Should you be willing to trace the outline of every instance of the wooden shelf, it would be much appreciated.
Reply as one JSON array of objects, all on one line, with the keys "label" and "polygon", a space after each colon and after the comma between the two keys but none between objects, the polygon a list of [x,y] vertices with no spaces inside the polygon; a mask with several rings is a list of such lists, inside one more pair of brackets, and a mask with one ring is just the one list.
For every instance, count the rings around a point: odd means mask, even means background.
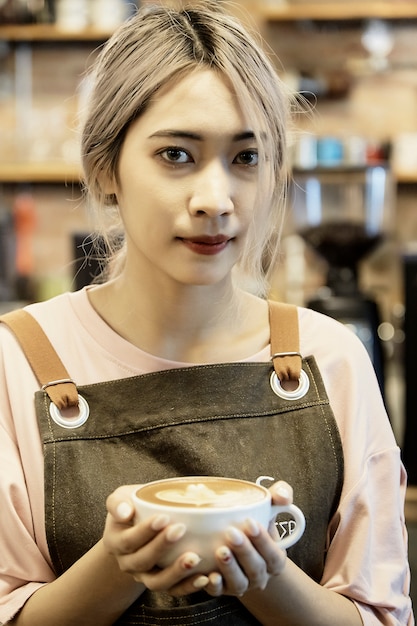
[{"label": "wooden shelf", "polygon": [[0,40],[27,42],[34,41],[55,41],[53,42],[66,41],[72,42],[79,41],[104,41],[109,38],[112,33],[107,30],[102,30],[90,27],[79,31],[65,30],[59,28],[53,24],[31,24],[27,25],[0,25]]},{"label": "wooden shelf", "polygon": [[[76,164],[62,163],[31,163],[27,162],[5,163],[0,163],[0,183],[16,183],[23,182],[46,183],[64,183],[79,182],[81,178],[81,168]],[[408,184],[417,183],[417,172],[394,172],[393,173],[396,182],[402,184]]]},{"label": "wooden shelf", "polygon": [[417,2],[396,2],[392,0],[363,2],[344,0],[337,2],[322,2],[312,3],[308,2],[293,4],[291,2],[274,5],[272,1],[268,5],[268,0],[264,0],[265,3],[261,7],[261,14],[267,21],[298,21],[303,20],[338,21],[377,18],[391,20],[417,18]]},{"label": "wooden shelf", "polygon": [[[308,169],[293,167],[292,169],[293,173],[309,174],[338,173],[342,174],[345,173],[361,172],[366,168],[371,166],[371,164],[366,165],[350,166],[345,165],[341,166],[329,167],[319,166],[315,168]],[[407,184],[417,183],[417,170],[411,171],[404,171],[392,169],[391,170],[392,175],[395,182],[401,184]],[[389,168],[389,164],[381,161],[380,166]]]},{"label": "wooden shelf", "polygon": [[0,163],[0,182],[7,183],[66,183],[79,182],[81,177],[80,168],[77,164],[59,163],[28,163],[20,162],[18,163]]},{"label": "wooden shelf", "polygon": [[417,171],[411,172],[400,171],[396,172],[394,170],[394,177],[397,183],[404,184],[408,184],[417,183]]}]

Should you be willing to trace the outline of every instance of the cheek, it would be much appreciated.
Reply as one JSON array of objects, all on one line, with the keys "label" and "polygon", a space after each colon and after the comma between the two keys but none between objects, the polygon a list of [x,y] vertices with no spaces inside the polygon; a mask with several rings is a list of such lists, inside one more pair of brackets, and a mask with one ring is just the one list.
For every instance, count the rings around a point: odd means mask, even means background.
[{"label": "cheek", "polygon": [[256,190],[249,189],[247,192],[241,195],[238,201],[238,204],[236,208],[237,212],[242,223],[248,225],[255,219],[260,218],[260,213],[258,209],[257,195]]},{"label": "cheek", "polygon": [[242,207],[245,211],[249,211],[253,210],[255,203],[256,198],[259,192],[259,187],[258,176],[252,174],[249,179],[245,180],[241,180],[236,183],[235,193],[237,201]]},{"label": "cheek", "polygon": [[124,185],[119,201],[119,208],[122,221],[127,234],[132,238],[142,241],[145,246],[156,240],[160,242],[170,238],[178,220],[175,208],[178,204],[173,199],[166,189],[161,189],[161,186],[150,184],[150,180],[142,180],[136,179],[133,185],[129,185],[129,193]]}]

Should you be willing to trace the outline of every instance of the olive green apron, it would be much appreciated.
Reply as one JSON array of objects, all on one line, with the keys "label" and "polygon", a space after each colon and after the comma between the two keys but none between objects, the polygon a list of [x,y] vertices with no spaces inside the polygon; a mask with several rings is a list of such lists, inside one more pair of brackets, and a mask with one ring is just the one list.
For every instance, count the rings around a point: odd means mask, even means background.
[{"label": "olive green apron", "polygon": [[[297,308],[270,302],[272,362],[242,362],[184,367],[107,382],[76,387],[35,320],[25,311],[12,312],[2,318],[16,333],[43,388],[34,395],[45,460],[45,524],[51,558],[57,575],[63,573],[101,538],[106,514],[105,499],[119,485],[141,483],[178,475],[219,475],[255,481],[260,476],[269,476],[276,480],[283,479],[294,487],[294,502],[303,510],[307,521],[304,535],[288,552],[289,557],[313,579],[319,582],[323,572],[328,524],[338,505],[343,481],[343,452],[339,433],[314,357],[301,360],[298,350]],[[174,598],[165,593],[145,591],[117,621],[118,625],[178,625],[207,624],[233,626],[259,623],[235,597],[211,598],[203,591],[181,598]],[[278,382],[289,378],[301,379],[295,392],[286,392]],[[277,528],[282,536],[292,531],[292,519],[277,519]],[[80,409],[76,419],[65,417],[69,409],[58,409],[79,403]]]}]

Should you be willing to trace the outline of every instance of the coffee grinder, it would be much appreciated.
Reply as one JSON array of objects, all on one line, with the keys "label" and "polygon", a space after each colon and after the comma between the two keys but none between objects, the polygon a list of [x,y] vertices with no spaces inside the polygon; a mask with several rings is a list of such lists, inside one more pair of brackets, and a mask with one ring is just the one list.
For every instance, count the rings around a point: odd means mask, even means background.
[{"label": "coffee grinder", "polygon": [[311,308],[336,319],[349,326],[363,342],[373,363],[382,393],[384,390],[384,363],[382,346],[377,332],[380,321],[377,303],[362,293],[358,283],[359,263],[382,242],[390,226],[392,202],[392,181],[389,169],[383,165],[374,165],[347,167],[320,167],[309,170],[293,170],[292,209],[296,229],[303,238],[327,263],[326,287],[318,292],[306,305]]}]

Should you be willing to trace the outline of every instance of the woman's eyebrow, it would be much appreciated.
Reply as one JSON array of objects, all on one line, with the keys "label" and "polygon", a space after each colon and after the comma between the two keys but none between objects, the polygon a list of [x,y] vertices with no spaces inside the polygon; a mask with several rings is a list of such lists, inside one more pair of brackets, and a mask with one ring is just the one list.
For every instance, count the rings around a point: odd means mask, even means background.
[{"label": "woman's eyebrow", "polygon": [[[149,136],[149,139],[154,138],[166,137],[171,138],[178,138],[189,139],[197,141],[204,141],[204,136],[199,133],[194,132],[190,131],[171,129],[167,129],[158,131]],[[255,139],[255,134],[252,130],[248,130],[236,134],[232,136],[232,141],[236,142],[248,140]]]}]

